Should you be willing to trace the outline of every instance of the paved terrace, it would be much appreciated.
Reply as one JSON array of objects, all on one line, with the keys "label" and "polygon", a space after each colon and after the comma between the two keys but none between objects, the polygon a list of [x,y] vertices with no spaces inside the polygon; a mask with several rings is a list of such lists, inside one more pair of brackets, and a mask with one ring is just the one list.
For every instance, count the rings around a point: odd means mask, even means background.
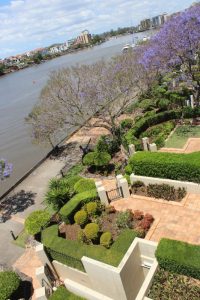
[{"label": "paved terrace", "polygon": [[200,244],[200,230],[199,232],[200,224],[200,195],[194,194],[187,194],[185,198],[180,202],[170,202],[172,201],[159,200],[152,198],[135,195],[133,195],[128,198],[122,199],[112,202],[112,204],[117,210],[122,211],[127,209],[136,210],[140,210],[146,213],[152,214],[155,220],[151,228],[146,237],[148,239],[157,242],[163,237],[168,238],[175,239],[188,242],[194,244]]}]

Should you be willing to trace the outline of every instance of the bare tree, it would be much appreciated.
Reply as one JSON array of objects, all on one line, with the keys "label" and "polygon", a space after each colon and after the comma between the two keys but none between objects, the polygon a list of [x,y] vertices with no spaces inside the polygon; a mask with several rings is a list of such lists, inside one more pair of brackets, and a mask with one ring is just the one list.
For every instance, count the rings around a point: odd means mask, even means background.
[{"label": "bare tree", "polygon": [[102,126],[107,128],[113,136],[115,133],[117,124],[116,120],[123,110],[138,94],[142,90],[146,87],[143,65],[137,63],[136,55],[133,51],[124,55],[119,56],[108,62],[103,61],[90,65],[84,65],[60,70],[52,73],[46,85],[42,91],[40,99],[27,118],[27,122],[32,125],[32,131],[34,140],[40,143],[49,142],[52,144],[52,140],[57,133],[65,128],[70,128],[83,125],[91,117],[98,112],[98,121],[92,126]]}]

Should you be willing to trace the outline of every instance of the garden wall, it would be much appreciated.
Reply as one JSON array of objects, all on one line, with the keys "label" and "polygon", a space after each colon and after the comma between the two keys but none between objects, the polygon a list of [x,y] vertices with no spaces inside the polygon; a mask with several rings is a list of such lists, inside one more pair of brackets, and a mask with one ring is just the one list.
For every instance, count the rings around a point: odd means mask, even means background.
[{"label": "garden wall", "polygon": [[124,256],[118,267],[115,267],[87,257],[82,257],[82,262],[91,283],[92,288],[85,287],[76,280],[72,280],[66,277],[65,284],[67,289],[81,296],[87,296],[87,298],[93,300],[93,299],[132,300],[132,299],[143,300],[148,291],[150,285],[158,265],[154,255],[157,245],[157,243],[136,238],[135,239]]},{"label": "garden wall", "polygon": [[200,184],[196,184],[196,183],[180,181],[168,179],[160,178],[149,177],[136,175],[132,173],[130,176],[131,184],[136,181],[142,181],[145,185],[152,184],[166,184],[174,187],[175,188],[185,188],[187,192],[192,193],[200,194]]},{"label": "garden wall", "polygon": [[68,279],[72,280],[89,288],[92,288],[89,278],[88,274],[87,274],[76,269],[63,264],[55,260],[54,259],[52,263],[56,271],[61,279],[64,280],[67,278]]}]

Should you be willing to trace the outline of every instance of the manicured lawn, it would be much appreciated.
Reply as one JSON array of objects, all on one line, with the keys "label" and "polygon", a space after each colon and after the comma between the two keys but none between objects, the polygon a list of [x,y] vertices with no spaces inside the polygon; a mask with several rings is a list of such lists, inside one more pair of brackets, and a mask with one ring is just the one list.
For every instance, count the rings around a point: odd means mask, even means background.
[{"label": "manicured lawn", "polygon": [[186,143],[188,139],[193,137],[200,138],[200,126],[182,125],[184,126],[181,126],[177,127],[175,131],[165,144],[165,147],[170,148],[183,148]]},{"label": "manicured lawn", "polygon": [[87,299],[78,296],[68,291],[65,287],[61,286],[59,287],[58,287],[57,291],[54,292],[49,299],[50,300],[68,300],[66,299],[71,300],[82,300]]},{"label": "manicured lawn", "polygon": [[14,244],[20,247],[25,248],[25,245],[27,240],[29,236],[29,235],[24,229],[18,236],[16,240],[12,242],[14,243]]}]

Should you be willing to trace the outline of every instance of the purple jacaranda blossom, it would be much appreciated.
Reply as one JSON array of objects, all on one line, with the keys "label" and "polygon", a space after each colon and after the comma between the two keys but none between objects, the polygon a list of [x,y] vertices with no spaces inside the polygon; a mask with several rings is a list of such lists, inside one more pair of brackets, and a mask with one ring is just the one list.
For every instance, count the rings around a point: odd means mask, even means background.
[{"label": "purple jacaranda blossom", "polygon": [[13,165],[12,163],[8,163],[8,161],[6,159],[2,158],[0,160],[0,179],[2,180],[10,176],[13,170]]},{"label": "purple jacaranda blossom", "polygon": [[200,45],[200,5],[198,4],[187,10],[172,17],[164,25],[161,29],[151,40],[149,44],[141,57],[140,61],[147,69],[152,67],[157,68],[161,68],[165,65],[173,67],[194,61]]}]

